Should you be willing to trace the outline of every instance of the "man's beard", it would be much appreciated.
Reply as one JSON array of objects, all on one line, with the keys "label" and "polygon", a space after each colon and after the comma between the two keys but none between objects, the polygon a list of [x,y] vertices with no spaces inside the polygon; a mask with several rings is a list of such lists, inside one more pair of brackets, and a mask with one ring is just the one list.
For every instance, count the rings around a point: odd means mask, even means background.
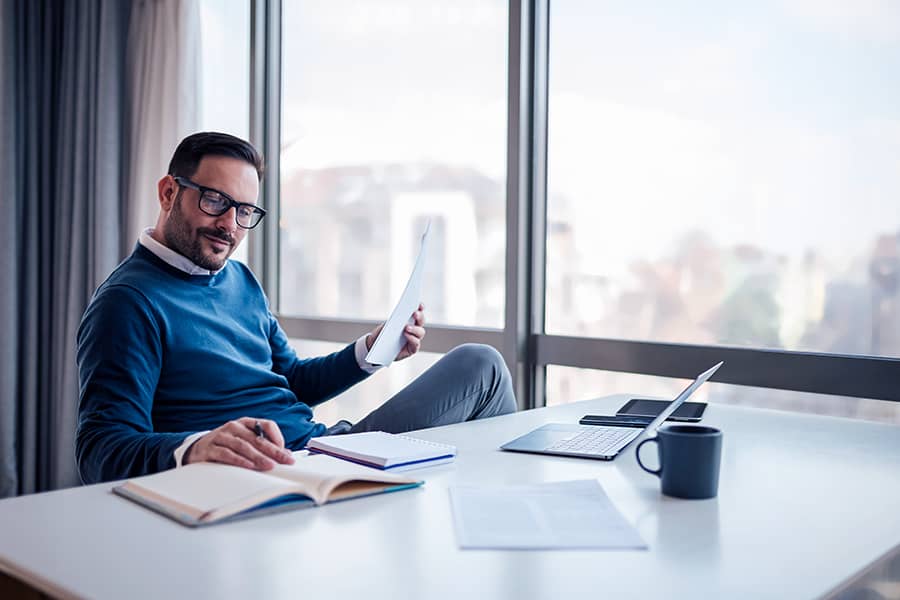
[{"label": "man's beard", "polygon": [[[189,259],[198,266],[211,271],[217,271],[224,267],[227,259],[233,251],[235,246],[233,237],[215,228],[200,228],[193,230],[182,214],[181,197],[180,190],[168,219],[164,234],[164,238],[167,246]],[[201,242],[202,235],[207,235],[221,240],[231,245],[230,249],[220,254],[204,254]]]}]

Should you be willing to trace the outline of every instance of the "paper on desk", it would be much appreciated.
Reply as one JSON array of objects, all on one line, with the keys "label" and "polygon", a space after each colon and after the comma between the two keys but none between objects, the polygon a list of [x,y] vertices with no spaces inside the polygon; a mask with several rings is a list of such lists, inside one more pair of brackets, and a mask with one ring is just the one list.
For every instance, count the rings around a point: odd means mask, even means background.
[{"label": "paper on desk", "polygon": [[417,309],[420,302],[422,273],[423,273],[430,225],[429,221],[422,236],[420,249],[411,274],[403,293],[365,359],[369,364],[384,366],[388,366],[407,343],[403,331],[406,325],[413,323],[412,315]]},{"label": "paper on desk", "polygon": [[459,485],[450,488],[452,509],[457,538],[461,548],[480,549],[647,549],[646,544],[635,529],[613,505],[597,480],[573,480],[560,482],[524,485],[489,486]]}]

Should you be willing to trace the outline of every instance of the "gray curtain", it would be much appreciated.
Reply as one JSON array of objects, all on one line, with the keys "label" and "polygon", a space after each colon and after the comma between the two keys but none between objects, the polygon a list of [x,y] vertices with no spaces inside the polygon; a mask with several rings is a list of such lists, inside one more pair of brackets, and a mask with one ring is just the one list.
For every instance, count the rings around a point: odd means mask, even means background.
[{"label": "gray curtain", "polygon": [[0,68],[0,180],[4,181],[0,267],[0,314],[5,325],[0,350],[0,497],[64,487],[78,483],[74,462],[74,433],[78,394],[74,340],[80,317],[94,289],[120,261],[127,245],[121,238],[125,199],[122,171],[126,163],[125,98],[125,54],[130,3],[117,0],[0,0],[0,43],[3,53]]},{"label": "gray curtain", "polygon": [[0,218],[0,277],[5,284],[0,284],[0,324],[3,328],[0,344],[0,497],[14,494],[17,489],[16,464],[16,412],[14,408],[16,385],[16,362],[17,332],[15,327],[17,310],[16,273],[14,252],[17,245],[16,232],[17,183],[15,177],[17,161],[13,146],[15,138],[14,87],[3,82],[9,82],[15,65],[13,49],[11,14],[11,3],[7,0],[0,0],[0,79],[0,178],[5,184],[5,193],[0,194],[4,218]]}]

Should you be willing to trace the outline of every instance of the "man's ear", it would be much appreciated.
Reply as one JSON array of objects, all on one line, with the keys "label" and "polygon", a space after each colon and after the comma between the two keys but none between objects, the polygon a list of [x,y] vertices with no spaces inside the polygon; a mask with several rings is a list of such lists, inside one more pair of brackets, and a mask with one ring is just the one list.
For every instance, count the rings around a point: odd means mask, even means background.
[{"label": "man's ear", "polygon": [[167,174],[158,181],[158,197],[160,204],[162,210],[167,212],[171,210],[177,193],[177,185],[173,177]]}]

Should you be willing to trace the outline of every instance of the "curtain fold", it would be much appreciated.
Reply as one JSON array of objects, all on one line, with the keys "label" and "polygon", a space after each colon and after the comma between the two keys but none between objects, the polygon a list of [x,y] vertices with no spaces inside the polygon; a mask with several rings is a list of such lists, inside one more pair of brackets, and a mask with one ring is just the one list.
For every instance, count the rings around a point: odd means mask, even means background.
[{"label": "curtain fold", "polygon": [[56,451],[48,456],[49,480],[53,486],[78,483],[74,461],[74,434],[77,410],[78,384],[75,360],[75,337],[81,316],[93,291],[121,260],[121,224],[123,220],[123,185],[120,160],[127,143],[123,120],[125,65],[124,57],[125,21],[121,2],[109,1],[94,2],[63,14],[63,66],[60,79],[60,100],[56,154],[57,175],[51,192],[55,226],[51,238],[56,245],[52,256],[51,297],[55,299],[49,330],[50,339],[65,342],[52,345],[49,402],[58,401],[59,407],[48,414],[47,431],[54,432]]},{"label": "curtain fold", "polygon": [[8,284],[0,297],[0,311],[7,326],[0,362],[2,401],[0,405],[0,497],[78,484],[74,461],[74,431],[79,387],[75,370],[75,331],[92,292],[121,259],[121,235],[124,211],[122,156],[128,145],[122,109],[125,97],[125,53],[130,4],[116,0],[74,0],[63,2],[8,0],[2,3],[3,88],[0,115],[3,159],[0,164],[7,189],[4,196],[3,253],[0,274]]},{"label": "curtain fold", "polygon": [[[18,279],[16,252],[19,242],[18,235],[17,200],[19,193],[17,154],[15,150],[16,129],[14,85],[0,85],[0,178],[5,182],[5,192],[2,196],[2,213],[6,217],[0,220],[0,275],[7,284],[0,286],[0,322],[4,329],[3,339],[0,343],[0,497],[11,495],[18,487],[16,463],[16,427],[18,411],[14,401],[18,386],[17,367],[17,333],[18,295],[15,283]],[[11,81],[15,70],[13,7],[10,2],[0,2],[0,81]]]}]

